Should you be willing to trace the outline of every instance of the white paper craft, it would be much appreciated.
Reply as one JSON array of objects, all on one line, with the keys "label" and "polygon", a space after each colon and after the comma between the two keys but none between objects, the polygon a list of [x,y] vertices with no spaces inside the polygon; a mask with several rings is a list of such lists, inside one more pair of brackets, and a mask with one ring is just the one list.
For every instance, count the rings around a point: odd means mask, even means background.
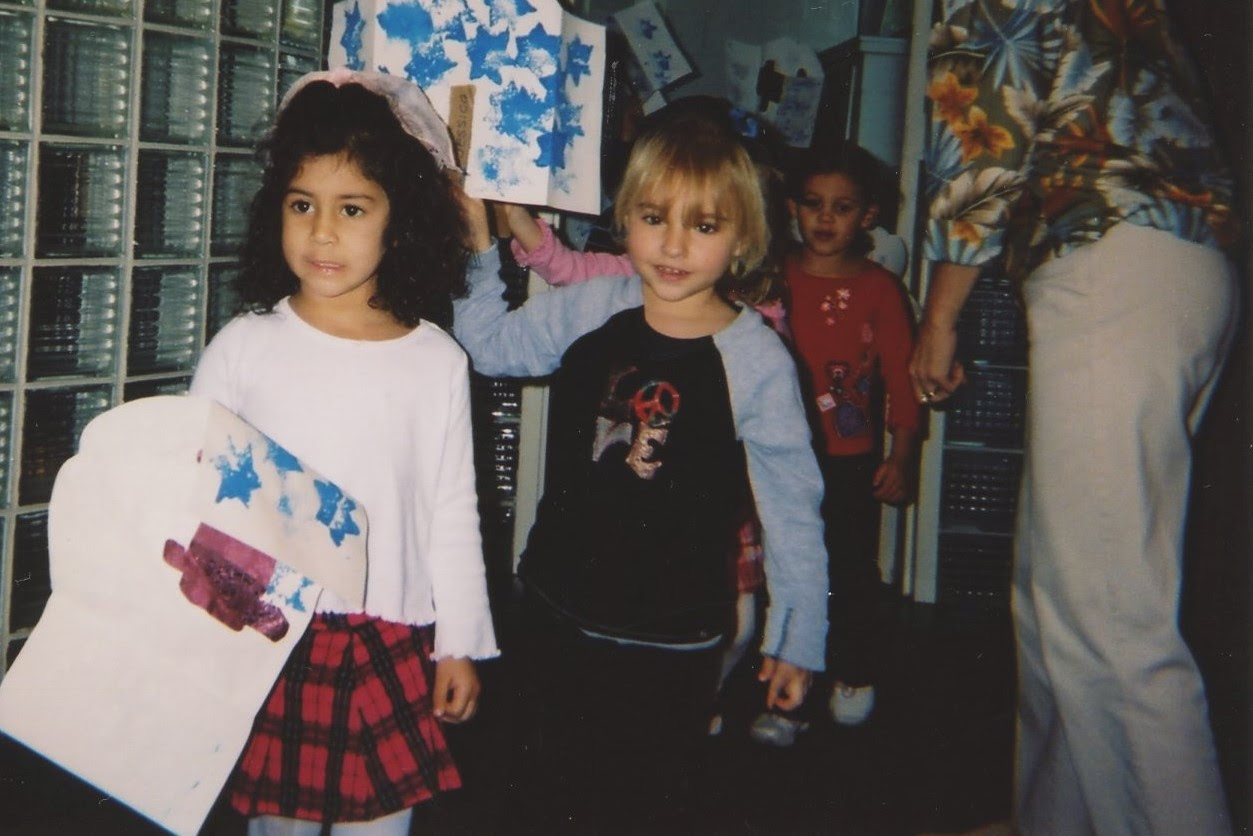
[{"label": "white paper craft", "polygon": [[306,629],[323,587],[360,606],[364,599],[367,526],[363,509],[336,487],[230,412],[205,398],[155,397],[129,403],[98,416],[83,431],[78,452],[58,472],[49,507],[49,559],[53,592],[41,617],[0,686],[0,729],[176,834],[194,834],[200,829],[244,746],[254,719],[296,641]]},{"label": "white paper craft", "polygon": [[565,13],[556,0],[341,0],[334,4],[328,66],[378,70],[404,76],[421,86],[446,122],[451,118],[453,87],[470,84],[475,88],[470,148],[465,160],[467,193],[477,197],[542,206],[588,214],[599,214],[601,206],[599,173],[604,65],[604,28]]},{"label": "white paper craft", "polygon": [[655,4],[649,0],[645,0],[626,9],[613,13],[612,21],[625,37],[641,75],[634,80],[641,98],[646,101],[655,94],[691,75],[694,71]]},{"label": "white paper craft", "polygon": [[789,144],[795,147],[809,147],[820,106],[824,74],[821,63],[813,49],[785,36],[761,46],[730,40],[725,45],[726,71],[729,99],[745,111],[761,113],[781,134]]}]

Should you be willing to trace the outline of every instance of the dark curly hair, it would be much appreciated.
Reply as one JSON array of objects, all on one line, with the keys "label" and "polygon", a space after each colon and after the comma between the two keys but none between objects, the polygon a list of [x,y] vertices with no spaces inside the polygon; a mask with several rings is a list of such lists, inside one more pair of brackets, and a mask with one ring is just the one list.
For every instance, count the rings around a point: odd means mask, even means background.
[{"label": "dark curly hair", "polygon": [[[836,141],[827,146],[794,150],[788,165],[786,188],[788,198],[798,202],[803,199],[809,179],[818,175],[839,174],[847,178],[859,192],[865,204],[882,209],[890,175],[883,163],[867,150],[852,142]],[[868,230],[859,228],[850,250],[863,257],[874,249],[874,242]]]},{"label": "dark curly hair", "polygon": [[334,85],[324,81],[311,82],[292,97],[259,149],[264,170],[262,184],[251,203],[249,227],[237,287],[242,309],[255,312],[270,312],[279,300],[299,290],[299,280],[286,263],[282,249],[282,209],[287,189],[304,162],[311,157],[343,154],[387,194],[390,212],[384,236],[385,252],[378,268],[377,289],[369,305],[388,312],[399,322],[412,328],[422,318],[447,328],[452,320],[452,300],[466,292],[467,223],[450,181],[427,149],[403,129],[384,98],[356,84]]}]

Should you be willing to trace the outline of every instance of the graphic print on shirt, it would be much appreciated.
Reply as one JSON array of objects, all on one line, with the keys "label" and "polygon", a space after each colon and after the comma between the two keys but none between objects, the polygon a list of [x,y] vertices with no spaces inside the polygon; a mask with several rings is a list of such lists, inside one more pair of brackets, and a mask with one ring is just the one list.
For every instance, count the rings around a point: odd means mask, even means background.
[{"label": "graphic print on shirt", "polygon": [[629,445],[624,461],[640,479],[651,480],[663,463],[658,456],[667,439],[670,425],[679,408],[681,398],[677,388],[667,381],[648,378],[633,365],[611,373],[605,392],[598,406],[595,438],[593,443],[592,460],[598,462],[609,448],[617,444]]},{"label": "graphic print on shirt", "polygon": [[[846,361],[829,360],[825,365],[826,389],[818,395],[817,404],[822,414],[833,413],[832,418],[837,435],[843,439],[867,434],[872,429],[871,410],[876,369],[870,349],[874,340],[874,328],[868,321],[861,324],[860,341],[862,346],[857,367]],[[823,315],[823,322],[829,327],[847,327],[843,322],[843,312],[849,308],[852,298],[852,290],[842,286],[832,294],[826,294],[819,304],[819,310]]]}]

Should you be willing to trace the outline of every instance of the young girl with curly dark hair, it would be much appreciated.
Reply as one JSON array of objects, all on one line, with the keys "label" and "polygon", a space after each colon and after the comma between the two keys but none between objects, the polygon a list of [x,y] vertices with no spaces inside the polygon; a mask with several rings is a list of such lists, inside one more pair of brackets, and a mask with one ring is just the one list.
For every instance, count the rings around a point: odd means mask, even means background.
[{"label": "young girl with curly dark hair", "polygon": [[253,203],[240,290],[247,312],[226,325],[207,348],[193,380],[192,393],[215,399],[329,477],[364,505],[369,521],[368,578],[364,610],[356,611],[324,591],[310,628],[294,650],[258,717],[227,791],[233,807],[248,817],[251,834],[337,832],[407,834],[413,806],[460,783],[438,722],[461,722],[475,714],[479,685],[472,660],[497,655],[485,585],[472,461],[467,359],[441,327],[450,320],[452,298],[464,288],[466,224],[454,186],[442,169],[454,167],[448,134],[418,87],[380,74],[337,71],[306,76],[290,92],[263,147],[265,180]]}]

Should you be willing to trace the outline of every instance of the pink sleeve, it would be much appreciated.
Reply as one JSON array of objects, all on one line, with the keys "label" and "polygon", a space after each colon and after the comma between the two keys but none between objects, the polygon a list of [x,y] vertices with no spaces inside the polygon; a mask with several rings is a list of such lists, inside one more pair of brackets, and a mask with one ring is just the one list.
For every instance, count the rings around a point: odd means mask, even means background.
[{"label": "pink sleeve", "polygon": [[542,234],[542,242],[530,252],[525,252],[515,239],[510,242],[511,251],[519,265],[531,268],[550,285],[562,285],[578,283],[592,277],[634,275],[636,271],[626,256],[594,252],[581,252],[570,249],[557,239],[549,225],[541,219],[536,218]]}]

